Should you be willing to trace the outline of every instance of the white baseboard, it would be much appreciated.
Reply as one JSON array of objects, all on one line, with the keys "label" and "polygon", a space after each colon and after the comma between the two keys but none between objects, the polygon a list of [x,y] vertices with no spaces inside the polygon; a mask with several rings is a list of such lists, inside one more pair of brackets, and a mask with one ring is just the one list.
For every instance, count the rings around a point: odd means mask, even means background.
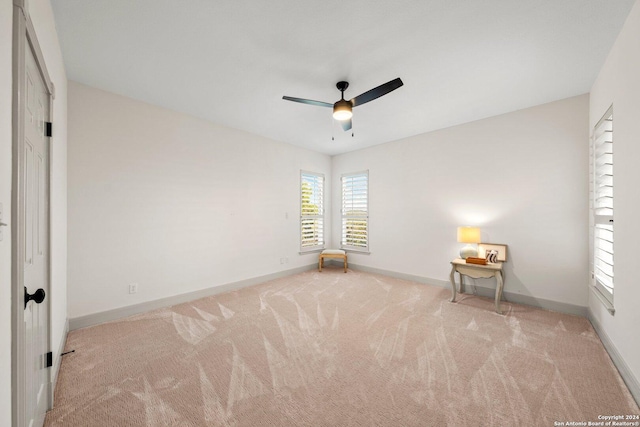
[{"label": "white baseboard", "polygon": [[640,383],[628,366],[609,337],[593,314],[589,308],[588,313],[588,318],[606,350],[632,395],[638,405],[640,406]]},{"label": "white baseboard", "polygon": [[54,358],[55,362],[52,368],[52,371],[50,377],[49,390],[50,388],[49,399],[49,408],[53,407],[55,397],[54,395],[62,359],[62,353],[63,353],[69,330],[69,319],[66,319],[63,334],[56,350],[54,353]]},{"label": "white baseboard", "polygon": [[300,273],[317,268],[317,262],[309,265],[257,277],[200,290],[177,295],[119,308],[69,319],[70,330],[74,330],[116,320],[133,315],[194,300],[259,284],[268,281]]},{"label": "white baseboard", "polygon": [[[584,317],[588,317],[588,307],[575,305],[566,303],[538,298],[531,296],[503,291],[504,298],[509,302],[525,305],[552,311]],[[349,268],[397,278],[441,287],[449,289],[451,286],[449,281],[430,278],[386,270],[349,263]],[[479,286],[475,286],[476,294],[483,297],[494,298],[495,294],[495,288]],[[473,285],[465,284],[467,290]]]}]

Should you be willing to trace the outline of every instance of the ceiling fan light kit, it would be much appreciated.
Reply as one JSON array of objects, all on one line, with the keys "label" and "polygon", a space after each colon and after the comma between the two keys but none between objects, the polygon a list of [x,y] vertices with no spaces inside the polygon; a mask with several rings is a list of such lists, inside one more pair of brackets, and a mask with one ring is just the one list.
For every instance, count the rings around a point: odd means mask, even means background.
[{"label": "ceiling fan light kit", "polygon": [[338,82],[336,86],[341,92],[341,99],[333,104],[320,101],[284,96],[282,99],[305,104],[333,108],[333,118],[339,121],[344,131],[349,131],[352,127],[351,119],[353,115],[352,108],[363,104],[385,95],[403,85],[401,78],[397,78],[361,94],[349,100],[344,100],[344,91],[348,88],[349,83],[345,81]]},{"label": "ceiling fan light kit", "polygon": [[333,118],[340,121],[345,120],[351,119],[353,114],[352,113],[352,106],[350,102],[343,99],[341,99],[334,104],[333,111]]}]

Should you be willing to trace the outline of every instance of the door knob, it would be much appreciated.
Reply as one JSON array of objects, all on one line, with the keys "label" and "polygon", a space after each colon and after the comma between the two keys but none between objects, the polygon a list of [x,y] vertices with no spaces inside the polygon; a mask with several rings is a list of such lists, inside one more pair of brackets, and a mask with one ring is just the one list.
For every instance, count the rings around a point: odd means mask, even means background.
[{"label": "door knob", "polygon": [[44,300],[46,295],[44,289],[40,288],[33,293],[34,294],[29,294],[25,285],[24,290],[24,300],[25,308],[26,310],[27,303],[31,300],[38,304],[42,303]]}]

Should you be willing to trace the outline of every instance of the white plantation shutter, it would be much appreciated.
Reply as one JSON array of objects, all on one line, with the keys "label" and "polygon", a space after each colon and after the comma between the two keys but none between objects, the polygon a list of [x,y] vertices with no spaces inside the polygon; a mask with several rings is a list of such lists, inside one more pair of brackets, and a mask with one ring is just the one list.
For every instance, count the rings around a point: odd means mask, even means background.
[{"label": "white plantation shutter", "polygon": [[364,251],[368,251],[368,221],[369,217],[368,212],[368,172],[361,172],[361,173],[342,175],[342,204],[341,208],[342,216],[342,222],[341,247],[344,248]]},{"label": "white plantation shutter", "polygon": [[324,209],[323,205],[324,195],[324,175],[307,172],[301,172],[301,251],[316,250],[324,247]]},{"label": "white plantation shutter", "polygon": [[594,282],[597,290],[613,305],[614,277],[614,230],[613,217],[614,213],[613,160],[613,113],[611,107],[594,128],[592,151],[592,164],[593,178],[591,183],[592,189],[592,233],[593,255],[592,267]]}]

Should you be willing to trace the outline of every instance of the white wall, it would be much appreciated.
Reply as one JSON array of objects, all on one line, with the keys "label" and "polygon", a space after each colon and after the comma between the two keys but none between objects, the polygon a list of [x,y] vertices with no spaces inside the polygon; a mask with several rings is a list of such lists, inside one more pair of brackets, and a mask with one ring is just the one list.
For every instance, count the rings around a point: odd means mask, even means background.
[{"label": "white wall", "polygon": [[[328,156],[208,122],[79,84],[70,81],[69,89],[69,317],[72,318],[270,274],[315,263],[318,254],[299,255],[299,182],[301,169],[324,173],[330,186],[331,160]],[[139,283],[138,294],[129,295],[129,283]],[[289,264],[280,264],[281,257],[289,257]],[[327,233],[331,225],[327,219]]]},{"label": "white wall", "polygon": [[[12,113],[12,0],[0,0],[0,202],[4,207],[4,213],[3,222],[10,224],[11,219],[10,210],[11,205],[12,135],[11,127]],[[9,227],[3,227],[2,232],[4,237],[0,244],[0,426],[11,426],[11,235]]]},{"label": "white wall", "polygon": [[640,233],[640,223],[637,218],[640,211],[640,200],[638,188],[640,181],[640,81],[640,2],[636,2],[592,88],[590,104],[590,129],[594,126],[611,104],[614,108],[614,165],[615,283],[614,298],[615,316],[611,316],[596,297],[590,293],[589,306],[592,315],[601,326],[628,365],[637,381],[640,381],[640,342],[638,338],[640,329],[640,288],[637,271],[638,237]]},{"label": "white wall", "polygon": [[[340,174],[368,169],[370,185],[370,255],[350,254],[350,261],[355,264],[445,281],[450,273],[450,261],[457,256],[462,245],[456,242],[456,226],[473,225],[481,227],[483,242],[507,244],[509,260],[506,264],[505,292],[585,307],[588,303],[586,290],[588,250],[587,230],[588,194],[588,150],[584,142],[588,139],[588,94],[563,100],[333,157],[333,223],[340,224]],[[340,242],[340,227],[333,227],[333,242]]]},{"label": "white wall", "polygon": [[[47,0],[33,0],[28,2],[30,14],[43,52],[50,76],[58,92],[53,108],[55,132],[52,142],[52,182],[51,205],[52,223],[51,236],[53,248],[51,302],[52,328],[52,349],[55,353],[62,338],[64,325],[66,320],[66,77],[50,5]],[[12,38],[13,4],[12,0],[0,0],[0,201],[4,206],[4,222],[11,224],[12,146],[11,122],[12,118]],[[0,246],[0,425],[11,425],[11,279],[11,235],[9,227],[3,227],[4,238]]]}]

